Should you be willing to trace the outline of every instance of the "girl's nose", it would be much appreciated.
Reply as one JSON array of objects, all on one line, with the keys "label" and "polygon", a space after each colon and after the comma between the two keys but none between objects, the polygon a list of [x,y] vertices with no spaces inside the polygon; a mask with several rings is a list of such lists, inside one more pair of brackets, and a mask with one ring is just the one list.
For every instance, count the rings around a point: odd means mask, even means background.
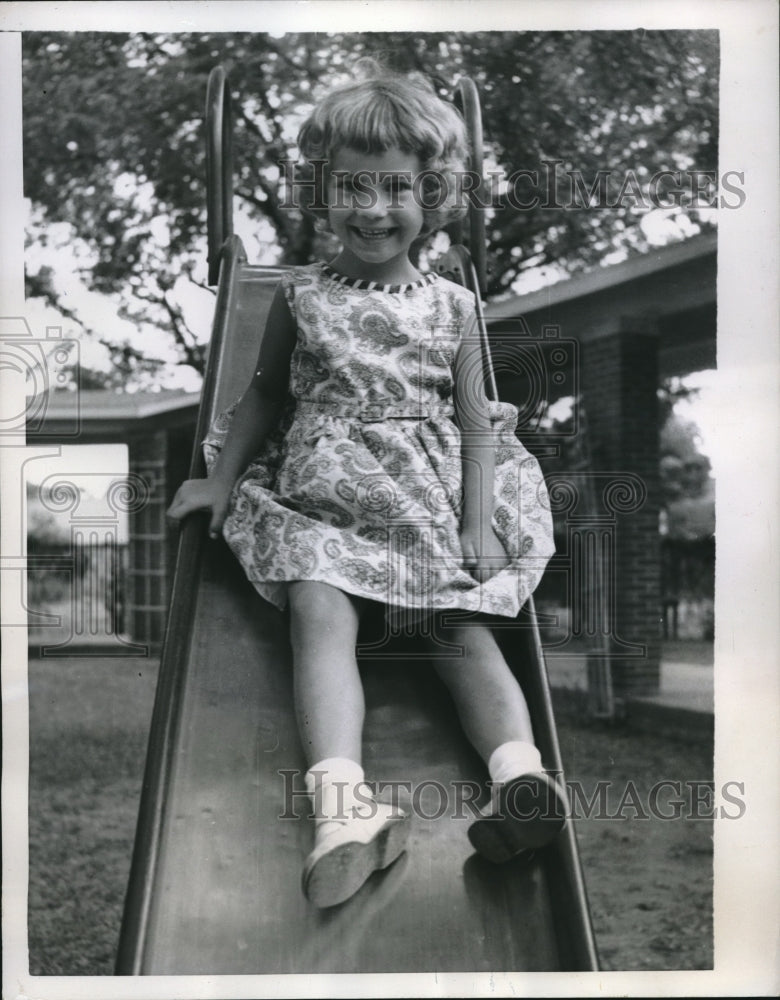
[{"label": "girl's nose", "polygon": [[374,189],[366,193],[367,197],[361,200],[363,204],[356,206],[356,213],[367,220],[371,220],[381,218],[387,213],[389,199],[383,190]]}]

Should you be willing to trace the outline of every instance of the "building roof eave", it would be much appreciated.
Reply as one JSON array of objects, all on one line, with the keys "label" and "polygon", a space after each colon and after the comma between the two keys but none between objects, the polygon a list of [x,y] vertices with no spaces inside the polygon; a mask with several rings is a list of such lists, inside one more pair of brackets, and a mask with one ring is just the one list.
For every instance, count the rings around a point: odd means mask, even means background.
[{"label": "building roof eave", "polygon": [[648,253],[634,256],[617,264],[596,268],[568,279],[545,286],[533,292],[486,304],[485,316],[488,323],[529,314],[600,293],[659,275],[664,271],[673,271],[687,265],[695,264],[717,253],[717,232],[707,232],[684,241],[655,248]]},{"label": "building roof eave", "polygon": [[28,408],[27,437],[30,443],[60,442],[85,443],[111,440],[120,442],[128,436],[192,423],[200,403],[200,393],[168,392],[121,394],[108,390],[76,390],[45,393],[31,399]]}]

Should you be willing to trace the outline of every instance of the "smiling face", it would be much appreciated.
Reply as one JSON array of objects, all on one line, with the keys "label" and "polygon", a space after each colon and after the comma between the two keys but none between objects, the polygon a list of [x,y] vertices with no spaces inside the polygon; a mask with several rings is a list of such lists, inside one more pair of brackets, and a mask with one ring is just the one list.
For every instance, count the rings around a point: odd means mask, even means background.
[{"label": "smiling face", "polygon": [[332,156],[328,189],[329,223],[342,244],[342,251],[331,264],[346,277],[375,281],[386,284],[403,283],[415,280],[419,275],[409,259],[409,248],[422,230],[424,218],[422,207],[415,202],[414,179],[421,170],[421,163],[417,155],[394,149],[375,154],[366,154],[350,148],[341,148]]}]

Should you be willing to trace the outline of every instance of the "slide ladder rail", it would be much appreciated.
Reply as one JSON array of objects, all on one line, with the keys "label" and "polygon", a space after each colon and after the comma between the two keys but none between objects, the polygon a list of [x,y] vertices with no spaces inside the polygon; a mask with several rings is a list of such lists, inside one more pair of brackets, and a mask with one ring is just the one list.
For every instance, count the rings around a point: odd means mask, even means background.
[{"label": "slide ladder rail", "polygon": [[[454,245],[435,262],[437,271],[471,291],[475,296],[476,314],[488,399],[498,401],[498,393],[481,298],[486,288],[486,263],[485,244],[482,122],[478,90],[471,78],[461,78],[456,87],[455,102],[462,112],[468,132],[471,155],[470,169],[478,178],[468,212],[468,249],[462,245]],[[563,832],[549,849],[548,875],[559,902],[555,916],[558,937],[563,941],[573,969],[598,970],[598,958],[586,890],[573,823],[568,821]],[[522,680],[543,757],[547,766],[562,776],[564,772],[543,648],[537,622],[534,601],[531,595],[513,626],[523,647],[522,658],[525,662]]]},{"label": "slide ladder rail", "polygon": [[226,70],[220,65],[211,70],[208,81],[206,105],[207,232],[208,236],[208,285],[217,285],[220,269],[220,256],[226,241],[233,233],[233,167],[231,99]]},{"label": "slide ladder rail", "polygon": [[[573,823],[569,821],[555,843],[547,848],[548,857],[547,872],[559,903],[555,913],[557,933],[572,969],[598,970],[598,960],[585,885]],[[529,704],[535,732],[546,766],[560,775],[564,773],[543,649],[536,617],[534,599],[530,596],[518,620],[511,625],[523,650],[512,649],[508,656],[509,661],[523,661],[522,685]],[[494,400],[498,399],[487,334],[477,283],[476,270],[465,247],[458,245],[449,249],[437,262],[437,271],[474,292],[477,308],[477,319],[483,355],[487,395]],[[505,626],[498,631],[499,639],[507,632]]]},{"label": "slide ladder rail", "polygon": [[[561,971],[599,971],[599,962],[586,888],[573,821],[570,817],[557,838],[544,849],[546,875],[551,895],[556,901],[553,918],[561,955],[565,957]],[[546,766],[560,775],[564,774],[552,699],[536,617],[533,596],[529,598],[517,621],[512,623],[511,650],[505,646],[506,659],[514,659],[531,715],[537,742]],[[501,628],[496,633],[500,643],[504,642]]]},{"label": "slide ladder rail", "polygon": [[483,162],[484,143],[481,110],[478,91],[475,82],[470,77],[462,77],[455,86],[454,103],[463,116],[466,125],[470,149],[470,169],[477,182],[471,190],[467,221],[468,233],[465,241],[462,223],[452,232],[454,243],[467,243],[476,276],[477,300],[486,295],[487,283],[486,235],[484,213],[484,203],[485,192]]},{"label": "slide ladder rail", "polygon": [[[116,965],[116,975],[139,975],[143,964],[143,944],[147,936],[147,924],[154,884],[163,813],[177,740],[179,713],[189,657],[195,596],[193,582],[198,579],[206,536],[207,513],[187,517],[181,529],[167,623],[161,654],[158,679],[149,737],[134,848],[122,922]],[[238,280],[247,257],[239,237],[231,236],[225,244],[222,256],[222,272],[217,295],[212,336],[189,473],[189,478],[200,478],[206,474],[201,444],[209,429],[222,372],[223,343],[232,323],[237,303]]]}]

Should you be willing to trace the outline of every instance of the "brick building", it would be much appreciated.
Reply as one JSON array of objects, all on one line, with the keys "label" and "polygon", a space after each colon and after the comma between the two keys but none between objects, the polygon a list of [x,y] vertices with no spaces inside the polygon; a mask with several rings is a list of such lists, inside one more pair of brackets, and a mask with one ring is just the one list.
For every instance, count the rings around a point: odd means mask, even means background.
[{"label": "brick building", "polygon": [[662,379],[716,367],[716,235],[704,234],[682,243],[670,245],[612,266],[600,268],[536,292],[488,305],[486,313],[492,343],[507,344],[497,350],[500,394],[525,408],[527,432],[520,435],[545,466],[549,438],[534,432],[534,403],[574,395],[583,403],[572,426],[569,454],[580,454],[581,461],[566,472],[548,476],[554,507],[566,520],[568,530],[563,550],[555,559],[568,578],[573,606],[570,638],[602,639],[611,663],[616,697],[651,695],[658,690],[662,623],[661,562],[658,533],[660,496],[657,390]]},{"label": "brick building", "polygon": [[[178,535],[167,527],[164,513],[176,489],[188,473],[199,401],[199,393],[168,392],[121,394],[106,390],[82,390],[77,392],[54,392],[46,400],[44,420],[26,436],[30,445],[125,444],[128,450],[127,493],[115,499],[129,517],[129,552],[127,574],[123,589],[126,596],[124,615],[127,633],[133,643],[152,652],[159,650],[163,636]],[[82,516],[75,506],[71,518],[77,531],[83,534]],[[71,649],[81,640],[79,635],[71,635],[63,645],[63,651]]]}]

